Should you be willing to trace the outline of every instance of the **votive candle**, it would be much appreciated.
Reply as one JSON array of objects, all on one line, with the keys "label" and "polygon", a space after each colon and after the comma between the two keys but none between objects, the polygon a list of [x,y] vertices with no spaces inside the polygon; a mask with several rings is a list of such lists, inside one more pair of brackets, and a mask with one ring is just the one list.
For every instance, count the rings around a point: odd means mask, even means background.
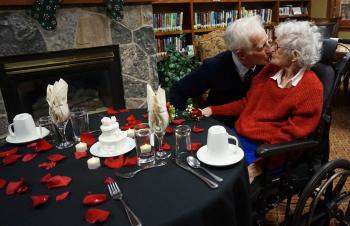
[{"label": "votive candle", "polygon": [[147,153],[151,151],[151,145],[149,144],[143,144],[145,145],[141,145],[140,148],[141,153]]},{"label": "votive candle", "polygon": [[100,159],[97,157],[91,157],[91,158],[87,160],[88,168],[89,169],[96,169],[100,167]]},{"label": "votive candle", "polygon": [[87,150],[87,144],[82,142],[79,142],[79,143],[75,145],[76,151],[79,152],[83,152]]},{"label": "votive candle", "polygon": [[127,136],[131,138],[134,138],[134,129],[129,128],[127,131]]}]

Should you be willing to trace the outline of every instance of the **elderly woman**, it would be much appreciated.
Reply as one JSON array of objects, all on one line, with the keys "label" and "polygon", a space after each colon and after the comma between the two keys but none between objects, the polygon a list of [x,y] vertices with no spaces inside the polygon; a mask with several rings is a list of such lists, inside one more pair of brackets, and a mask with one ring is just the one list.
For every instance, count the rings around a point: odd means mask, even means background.
[{"label": "elderly woman", "polygon": [[[317,27],[306,21],[288,21],[280,24],[276,27],[275,32],[276,40],[271,44],[272,52],[271,63],[265,66],[259,74],[253,79],[251,87],[245,98],[226,104],[218,106],[211,106],[202,110],[203,115],[207,116],[216,115],[240,115],[235,124],[235,129],[243,146],[246,160],[249,165],[248,169],[251,181],[257,175],[261,173],[259,166],[256,162],[255,150],[258,145],[263,144],[270,144],[290,141],[307,136],[315,129],[319,121],[322,109],[323,97],[323,86],[314,72],[309,68],[318,61],[320,56],[321,40],[321,36]],[[280,156],[272,160],[273,167],[280,166],[284,156]]]}]

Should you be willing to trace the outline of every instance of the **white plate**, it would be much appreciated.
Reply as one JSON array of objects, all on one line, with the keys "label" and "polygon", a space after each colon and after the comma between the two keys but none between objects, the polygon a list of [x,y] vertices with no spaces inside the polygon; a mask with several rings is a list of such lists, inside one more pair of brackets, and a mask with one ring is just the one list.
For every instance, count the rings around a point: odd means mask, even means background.
[{"label": "white plate", "polygon": [[129,152],[135,148],[135,143],[134,139],[127,137],[126,136],[126,141],[119,147],[114,150],[110,151],[106,151],[101,149],[100,146],[100,142],[97,142],[91,146],[90,151],[92,155],[99,157],[112,157],[121,155]]},{"label": "white plate", "polygon": [[242,149],[232,144],[228,144],[230,149],[229,152],[228,150],[226,155],[220,157],[209,153],[207,149],[207,145],[201,147],[197,152],[197,158],[202,162],[208,165],[215,166],[228,166],[234,164],[238,162],[244,157],[244,153]]},{"label": "white plate", "polygon": [[[9,135],[6,138],[6,140],[8,143],[17,144],[25,143],[37,140],[41,138],[40,131],[40,127],[36,127],[36,134],[30,137],[23,139],[16,138],[15,136]],[[48,135],[50,131],[44,127],[42,127],[43,131],[43,138],[47,136]]]}]

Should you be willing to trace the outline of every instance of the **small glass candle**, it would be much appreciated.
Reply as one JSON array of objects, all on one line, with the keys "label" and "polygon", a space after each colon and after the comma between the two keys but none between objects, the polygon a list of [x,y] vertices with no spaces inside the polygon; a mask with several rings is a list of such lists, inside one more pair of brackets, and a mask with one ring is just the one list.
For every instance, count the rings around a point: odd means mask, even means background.
[{"label": "small glass candle", "polygon": [[147,153],[151,151],[151,145],[149,144],[145,144],[141,146],[140,145],[140,149],[141,153]]},{"label": "small glass candle", "polygon": [[97,157],[91,157],[91,158],[87,160],[88,168],[89,169],[96,169],[100,167],[100,159]]},{"label": "small glass candle", "polygon": [[131,138],[134,138],[134,129],[129,128],[127,131],[127,136]]},{"label": "small glass candle", "polygon": [[79,142],[79,143],[75,145],[76,151],[79,152],[83,152],[87,150],[87,144],[82,142]]}]

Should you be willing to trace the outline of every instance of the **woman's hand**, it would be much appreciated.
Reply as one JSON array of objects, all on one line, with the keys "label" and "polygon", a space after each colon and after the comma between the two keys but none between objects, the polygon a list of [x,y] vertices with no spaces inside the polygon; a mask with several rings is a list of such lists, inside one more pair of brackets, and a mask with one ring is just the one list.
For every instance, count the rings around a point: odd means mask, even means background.
[{"label": "woman's hand", "polygon": [[201,109],[202,115],[206,117],[210,117],[212,114],[212,109],[209,107],[205,107],[207,108]]}]

